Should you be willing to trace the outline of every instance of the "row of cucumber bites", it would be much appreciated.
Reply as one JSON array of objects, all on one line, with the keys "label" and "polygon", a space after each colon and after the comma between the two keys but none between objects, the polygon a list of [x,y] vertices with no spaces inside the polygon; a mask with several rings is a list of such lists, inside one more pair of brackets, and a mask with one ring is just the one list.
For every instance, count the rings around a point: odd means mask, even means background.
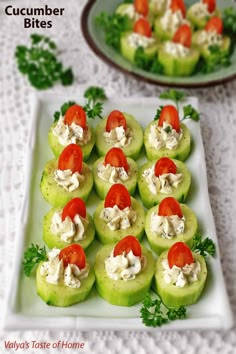
[{"label": "row of cucumber bites", "polygon": [[[49,131],[49,141],[54,153],[60,156],[46,163],[41,182],[41,192],[46,201],[52,205],[52,209],[45,215],[43,223],[43,237],[46,244],[52,250],[48,253],[47,260],[39,265],[36,276],[38,293],[46,303],[57,306],[68,306],[82,301],[87,297],[95,281],[98,294],[109,302],[116,305],[130,306],[142,300],[151,286],[153,275],[156,290],[165,304],[172,307],[193,304],[201,294],[207,274],[205,262],[201,256],[193,254],[190,249],[197,229],[197,220],[192,210],[184,204],[179,204],[186,199],[191,181],[191,176],[183,161],[187,158],[190,152],[190,135],[186,126],[179,121],[178,112],[175,107],[170,105],[163,107],[158,121],[148,124],[144,134],[144,144],[149,161],[139,169],[136,162],[130,156],[137,158],[143,145],[143,132],[137,121],[131,115],[114,110],[97,127],[92,134],[82,107],[73,104],[67,111],[64,117],[60,117]],[[85,250],[91,243],[96,235],[99,241],[104,245],[97,253],[93,270],[86,260]],[[87,212],[85,203],[94,185],[97,193],[102,200],[97,206],[92,218]],[[96,140],[97,152],[102,156],[93,164],[93,172],[83,160],[84,150],[87,160],[92,151],[91,146]],[[145,232],[152,250],[159,255],[156,267],[152,252],[139,244]],[[133,197],[137,183],[142,203],[149,209],[146,215],[143,206]]]},{"label": "row of cucumber bites", "polygon": [[156,58],[163,68],[163,74],[171,76],[188,76],[193,74],[201,56],[206,62],[212,60],[216,54],[211,49],[212,45],[216,47],[220,50],[222,55],[228,55],[230,48],[230,40],[228,36],[223,35],[223,24],[220,11],[216,6],[216,0],[200,0],[187,9],[183,0],[135,0],[133,4],[120,4],[116,10],[116,13],[129,18],[129,24],[130,30],[123,33],[120,40],[120,51],[125,58],[134,63],[137,50],[141,47],[148,59],[152,60]]}]

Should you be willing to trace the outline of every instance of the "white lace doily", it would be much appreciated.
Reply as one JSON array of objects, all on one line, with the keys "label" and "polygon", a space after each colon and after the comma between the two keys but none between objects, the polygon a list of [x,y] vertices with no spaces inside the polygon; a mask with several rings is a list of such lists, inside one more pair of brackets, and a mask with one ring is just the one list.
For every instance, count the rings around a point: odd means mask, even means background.
[{"label": "white lace doily", "polygon": [[[1,121],[0,138],[0,151],[1,155],[0,184],[0,296],[1,306],[5,294],[14,253],[17,214],[22,197],[22,187],[24,176],[24,153],[31,117],[30,94],[33,90],[17,70],[14,57],[16,45],[26,42],[30,33],[37,30],[23,30],[22,17],[5,16],[4,11],[7,1],[2,1],[0,7],[0,117]],[[234,315],[236,314],[236,202],[236,100],[236,81],[222,86],[188,91],[188,93],[199,98],[202,116],[201,123],[202,134],[205,148],[210,197],[218,235],[223,269],[227,288]],[[163,332],[157,330],[155,334],[144,332],[122,332],[104,331],[82,332],[54,331],[0,332],[0,353],[4,352],[4,340],[19,341],[30,340],[55,341],[61,339],[73,342],[85,342],[85,348],[81,350],[30,350],[30,354],[43,353],[115,353],[131,354],[160,353],[197,353],[202,354],[219,353],[223,354],[236,353],[236,327],[226,332],[211,331]],[[93,54],[86,44],[80,29],[80,14],[86,0],[70,0],[66,2],[62,0],[50,0],[50,6],[66,7],[65,15],[54,20],[52,29],[36,31],[52,36],[60,48],[64,48],[62,59],[65,64],[73,67],[76,77],[74,85],[68,88],[58,86],[48,91],[57,94],[62,94],[69,97],[75,95],[80,84],[94,84],[106,87],[123,96],[139,95],[146,96],[157,96],[163,89],[128,77],[109,67]],[[18,7],[32,5],[32,1],[15,1]],[[41,6],[49,1],[34,1],[34,5]],[[16,351],[12,349],[5,352],[10,354]]]}]

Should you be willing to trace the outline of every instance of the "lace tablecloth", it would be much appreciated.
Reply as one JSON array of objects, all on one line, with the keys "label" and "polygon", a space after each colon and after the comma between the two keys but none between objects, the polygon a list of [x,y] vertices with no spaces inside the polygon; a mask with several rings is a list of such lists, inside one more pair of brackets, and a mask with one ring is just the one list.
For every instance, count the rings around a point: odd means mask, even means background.
[{"label": "lace tablecloth", "polygon": [[[31,117],[31,109],[30,94],[33,90],[19,73],[15,66],[14,51],[17,44],[26,43],[32,30],[23,29],[22,18],[6,16],[3,10],[8,2],[2,1],[0,16],[0,118],[1,122],[0,137],[1,168],[0,173],[1,182],[0,199],[0,289],[1,310],[9,278],[15,249],[16,223],[17,215],[22,198],[22,187],[24,179],[24,155]],[[188,91],[199,98],[202,116],[201,127],[206,154],[208,176],[209,192],[218,235],[222,261],[222,265],[232,309],[236,316],[236,243],[235,239],[236,221],[235,193],[236,181],[236,112],[236,81],[222,86]],[[83,331],[79,332],[57,331],[34,331],[0,332],[0,353],[14,353],[14,349],[4,350],[4,341],[9,340],[13,341],[36,340],[53,341],[61,339],[73,342],[85,342],[85,348],[74,352],[93,353],[121,353],[126,354],[141,353],[205,353],[236,353],[236,327],[226,331],[211,331],[161,332],[157,330],[155,334],[144,332]],[[65,15],[53,21],[52,29],[37,31],[52,36],[58,44],[59,48],[63,48],[62,59],[68,66],[72,65],[77,78],[72,87],[66,88],[58,86],[47,92],[58,94],[62,93],[67,97],[75,96],[81,84],[94,84],[104,86],[122,96],[140,95],[145,96],[157,96],[163,89],[130,78],[109,67],[93,54],[86,44],[80,29],[80,14],[86,0],[72,0],[65,2],[61,0],[52,0],[50,6],[66,7]],[[68,352],[72,354],[73,350],[44,349],[42,353]],[[18,7],[30,5],[30,1],[16,1]],[[35,6],[46,5],[46,1],[34,1]],[[40,353],[39,349],[30,349],[31,354]]]}]

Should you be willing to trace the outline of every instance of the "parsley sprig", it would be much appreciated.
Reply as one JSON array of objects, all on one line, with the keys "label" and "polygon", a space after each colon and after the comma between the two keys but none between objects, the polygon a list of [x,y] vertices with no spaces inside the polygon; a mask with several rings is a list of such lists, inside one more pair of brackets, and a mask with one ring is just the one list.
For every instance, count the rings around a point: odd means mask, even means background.
[{"label": "parsley sprig", "polygon": [[100,102],[106,100],[107,98],[106,94],[103,88],[95,86],[91,86],[84,92],[84,96],[87,100],[87,103],[85,104],[84,109],[86,111],[88,118],[95,119],[93,118],[99,117],[101,120],[102,118],[103,102]]},{"label": "parsley sprig", "polygon": [[16,48],[15,55],[19,71],[24,75],[26,75],[32,86],[38,89],[46,89],[52,87],[56,82],[60,81],[62,85],[66,86],[72,84],[74,78],[71,68],[64,69],[62,63],[58,60],[57,55],[57,47],[54,41],[53,41],[48,37],[42,35],[36,34],[31,34],[31,46],[27,47],[19,44]]},{"label": "parsley sprig", "polygon": [[37,244],[33,244],[33,242],[30,247],[25,251],[24,255],[24,259],[22,264],[23,266],[23,270],[26,276],[30,276],[31,272],[33,271],[34,267],[42,261],[47,260],[47,255],[45,246],[40,248]]},{"label": "parsley sprig", "polygon": [[74,101],[67,101],[69,102],[65,102],[60,108],[60,110],[55,112],[54,115],[54,122],[58,121],[60,117],[60,116],[64,116],[69,107],[70,107],[75,104],[77,103]]},{"label": "parsley sprig", "polygon": [[182,120],[190,118],[191,119],[195,121],[198,121],[200,118],[200,113],[190,104],[189,104],[183,107],[183,109],[184,115],[182,119]]},{"label": "parsley sprig", "polygon": [[157,109],[156,113],[154,117],[154,120],[159,120],[161,112],[164,107],[165,106],[160,105]]},{"label": "parsley sprig", "polygon": [[146,71],[147,71],[158,74],[162,74],[163,72],[163,68],[162,64],[158,61],[158,58],[149,58],[145,52],[143,47],[138,47],[135,52],[134,61],[137,67]]},{"label": "parsley sprig", "polygon": [[151,294],[147,293],[143,301],[142,308],[141,306],[140,312],[142,320],[142,321],[146,326],[153,327],[159,327],[171,321],[177,320],[178,319],[182,319],[186,318],[186,308],[183,306],[177,309],[172,309],[165,306],[161,300],[157,298],[153,300],[150,295]]},{"label": "parsley sprig", "polygon": [[208,238],[202,239],[202,235],[201,237],[200,233],[196,233],[193,240],[192,251],[198,253],[204,257],[204,259],[207,255],[214,256],[215,256],[216,252],[216,248],[215,244],[212,239]]},{"label": "parsley sprig", "polygon": [[229,8],[225,8],[223,12],[223,23],[224,31],[226,31],[230,33],[235,35],[236,33],[236,9],[235,9],[232,7],[227,7]]},{"label": "parsley sprig", "polygon": [[210,73],[215,71],[221,67],[227,67],[231,64],[230,55],[231,54],[223,52],[220,46],[216,45],[209,45],[208,49],[210,53],[209,57],[205,60],[203,60],[200,66],[200,71],[204,73]]}]

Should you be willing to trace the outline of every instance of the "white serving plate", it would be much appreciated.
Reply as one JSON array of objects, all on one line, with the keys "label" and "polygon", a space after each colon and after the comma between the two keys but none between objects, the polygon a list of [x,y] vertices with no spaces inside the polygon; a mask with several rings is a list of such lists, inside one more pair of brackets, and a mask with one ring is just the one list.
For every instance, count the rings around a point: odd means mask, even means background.
[{"label": "white serving plate", "polygon": [[[196,213],[199,224],[199,230],[204,237],[210,237],[216,242],[217,250],[216,258],[208,259],[208,266],[209,274],[203,294],[197,303],[187,308],[187,319],[174,321],[159,328],[150,328],[143,325],[139,314],[141,303],[129,308],[110,305],[99,297],[94,289],[85,302],[66,308],[59,308],[46,305],[36,293],[35,274],[28,278],[23,274],[21,266],[24,251],[32,242],[43,246],[42,233],[42,224],[43,216],[51,208],[42,197],[39,186],[42,173],[46,161],[53,158],[47,139],[48,130],[53,121],[53,114],[64,102],[73,99],[70,97],[58,97],[47,95],[46,99],[42,96],[34,99],[34,110],[26,157],[26,172],[24,202],[19,213],[17,242],[14,265],[8,296],[5,307],[4,322],[4,329],[55,329],[102,330],[106,329],[113,330],[147,330],[154,331],[166,329],[173,329],[177,330],[198,328],[225,329],[230,328],[233,323],[233,319],[222,273],[217,237],[209,199],[204,151],[201,135],[199,122],[188,120],[184,121],[192,133],[193,143],[191,154],[186,163],[192,175],[192,184],[187,203]],[[152,97],[120,98],[114,97],[105,102],[104,109],[104,115],[114,109],[132,113],[144,128],[152,120],[159,105],[167,104],[169,102]],[[86,204],[91,215],[99,199],[94,191]],[[88,256],[92,260],[100,244],[96,241],[89,249]],[[189,98],[183,104],[191,103],[194,107],[198,109],[198,102],[196,98]],[[80,96],[72,98],[77,102],[83,105],[84,101]],[[142,163],[147,159],[143,156],[137,163]],[[95,126],[99,119],[89,122]]]}]

